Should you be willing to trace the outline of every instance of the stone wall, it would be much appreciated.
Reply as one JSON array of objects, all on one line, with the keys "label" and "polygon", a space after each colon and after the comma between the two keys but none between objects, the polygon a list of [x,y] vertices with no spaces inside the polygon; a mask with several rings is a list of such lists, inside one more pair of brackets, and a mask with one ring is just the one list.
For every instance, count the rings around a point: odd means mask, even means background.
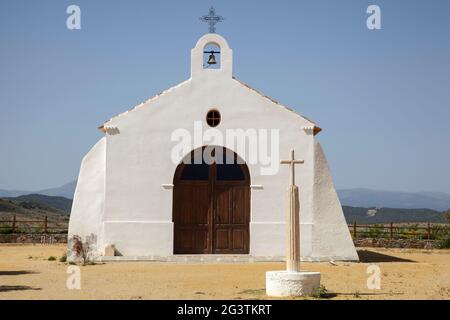
[{"label": "stone wall", "polygon": [[63,243],[67,243],[67,234],[0,234],[0,243],[40,243],[44,244]]},{"label": "stone wall", "polygon": [[360,247],[372,247],[395,248],[405,248],[426,249],[430,249],[437,248],[438,243],[435,241],[426,240],[410,239],[395,239],[373,238],[364,238],[360,239],[354,240],[355,246]]}]

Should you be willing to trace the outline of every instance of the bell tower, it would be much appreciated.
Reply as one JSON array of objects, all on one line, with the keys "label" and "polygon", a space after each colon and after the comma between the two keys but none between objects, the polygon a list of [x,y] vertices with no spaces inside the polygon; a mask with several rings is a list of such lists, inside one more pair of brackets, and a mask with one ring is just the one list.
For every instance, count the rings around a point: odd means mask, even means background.
[{"label": "bell tower", "polygon": [[191,78],[195,78],[205,76],[225,76],[231,78],[232,76],[232,51],[229,47],[227,41],[221,36],[216,33],[216,24],[225,20],[222,16],[216,15],[214,7],[211,7],[208,14],[200,17],[200,21],[207,23],[209,26],[209,33],[200,38],[191,52]]},{"label": "bell tower", "polygon": [[[201,37],[198,41],[196,45],[191,51],[191,78],[202,77],[212,75],[223,76],[231,78],[232,76],[232,50],[225,39],[217,33],[208,33]],[[220,68],[208,68],[207,66],[208,62],[214,62],[215,59],[216,64],[219,64]],[[213,50],[209,49],[211,46],[217,48]],[[207,56],[207,60],[205,63],[205,53]]]}]

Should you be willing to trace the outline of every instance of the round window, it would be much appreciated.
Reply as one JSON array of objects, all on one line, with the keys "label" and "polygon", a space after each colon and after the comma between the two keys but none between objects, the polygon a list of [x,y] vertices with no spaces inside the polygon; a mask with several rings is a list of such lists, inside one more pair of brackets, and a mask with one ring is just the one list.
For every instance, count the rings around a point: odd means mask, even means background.
[{"label": "round window", "polygon": [[221,116],[218,110],[210,110],[207,114],[206,120],[208,125],[211,127],[215,127],[219,125],[221,120]]}]

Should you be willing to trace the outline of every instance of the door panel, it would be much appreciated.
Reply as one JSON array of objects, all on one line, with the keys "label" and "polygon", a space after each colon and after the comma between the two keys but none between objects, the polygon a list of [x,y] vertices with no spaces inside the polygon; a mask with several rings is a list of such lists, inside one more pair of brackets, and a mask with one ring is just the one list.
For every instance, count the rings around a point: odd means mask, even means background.
[{"label": "door panel", "polygon": [[233,229],[232,232],[232,248],[233,250],[237,249],[239,250],[245,248],[246,230]]},{"label": "door panel", "polygon": [[181,183],[174,188],[174,205],[173,209],[174,215],[174,253],[208,253],[208,240],[210,236],[210,216],[209,212],[210,204],[210,198],[209,183],[197,182],[195,183]]},{"label": "door panel", "polygon": [[227,186],[221,186],[216,184],[214,189],[215,201],[215,217],[214,221],[216,225],[226,224],[230,224],[230,216],[232,213],[232,194]]},{"label": "door panel", "polygon": [[233,196],[233,201],[232,222],[235,224],[247,224],[249,221],[249,191],[250,191],[248,186],[236,186],[232,188]]},{"label": "door panel", "polygon": [[214,251],[214,252],[217,250],[227,250],[229,247],[229,230],[227,229],[216,229],[215,232]]},{"label": "door panel", "polygon": [[249,194],[250,190],[248,186],[234,185],[234,183],[228,182],[226,183],[216,183],[214,190],[215,194],[214,205],[214,232],[215,232],[213,253],[232,253],[241,254],[248,253],[249,245],[248,246],[249,236]]}]

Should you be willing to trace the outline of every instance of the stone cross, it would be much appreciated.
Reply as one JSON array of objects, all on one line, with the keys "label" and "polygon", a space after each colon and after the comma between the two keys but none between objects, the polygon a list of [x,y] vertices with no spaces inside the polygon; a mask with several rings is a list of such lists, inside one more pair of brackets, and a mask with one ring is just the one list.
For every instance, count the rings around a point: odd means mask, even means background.
[{"label": "stone cross", "polygon": [[287,223],[287,235],[286,258],[286,269],[290,272],[300,272],[300,232],[299,209],[299,195],[298,188],[295,184],[295,164],[304,164],[304,160],[295,160],[294,150],[291,148],[290,155],[290,159],[280,161],[281,164],[290,164],[290,181],[291,183],[287,190],[287,205],[286,209]]}]

